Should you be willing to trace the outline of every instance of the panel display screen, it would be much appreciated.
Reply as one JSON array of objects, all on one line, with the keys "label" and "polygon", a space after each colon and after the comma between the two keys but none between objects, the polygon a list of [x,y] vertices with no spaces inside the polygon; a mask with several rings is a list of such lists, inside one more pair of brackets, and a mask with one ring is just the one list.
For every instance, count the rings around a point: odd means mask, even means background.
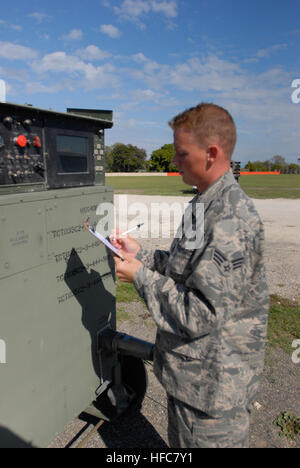
[{"label": "panel display screen", "polygon": [[57,138],[57,149],[58,153],[69,153],[85,155],[87,154],[87,138],[83,137],[72,136],[62,135],[58,135]]},{"label": "panel display screen", "polygon": [[88,138],[82,137],[63,135],[57,135],[57,150],[59,166],[59,171],[62,173],[87,173],[88,169],[88,157],[87,153],[88,143]]}]

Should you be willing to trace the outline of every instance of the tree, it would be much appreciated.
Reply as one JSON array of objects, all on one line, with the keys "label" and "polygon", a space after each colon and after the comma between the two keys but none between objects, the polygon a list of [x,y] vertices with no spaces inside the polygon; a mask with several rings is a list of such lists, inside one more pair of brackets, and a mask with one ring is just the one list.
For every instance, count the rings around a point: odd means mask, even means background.
[{"label": "tree", "polygon": [[276,155],[272,157],[271,162],[271,170],[274,171],[282,171],[286,168],[287,164],[284,157],[283,157],[279,155]]},{"label": "tree", "polygon": [[254,162],[248,161],[248,162],[245,167],[246,170],[250,172],[254,172],[258,169],[256,169],[256,164]]},{"label": "tree", "polygon": [[294,163],[292,163],[288,165],[288,173],[291,174],[299,174],[300,172],[300,166]]},{"label": "tree", "polygon": [[273,171],[288,172],[288,165],[283,157],[279,155],[275,155],[271,160],[267,160],[263,162],[258,160],[256,161],[250,161],[246,164],[245,169],[251,172],[260,172]]},{"label": "tree", "polygon": [[139,170],[145,170],[146,166],[146,159],[147,155],[145,150],[132,145],[127,145],[120,143],[116,143],[112,145],[107,153],[106,158],[107,164],[112,172],[135,172]]},{"label": "tree", "polygon": [[173,144],[166,144],[159,149],[154,151],[153,151],[150,159],[149,168],[150,172],[176,172],[177,170],[176,166],[172,165],[172,161],[174,157],[175,153]]},{"label": "tree", "polygon": [[279,155],[276,155],[272,157],[271,162],[272,164],[284,166],[287,164],[284,157],[283,157]]}]

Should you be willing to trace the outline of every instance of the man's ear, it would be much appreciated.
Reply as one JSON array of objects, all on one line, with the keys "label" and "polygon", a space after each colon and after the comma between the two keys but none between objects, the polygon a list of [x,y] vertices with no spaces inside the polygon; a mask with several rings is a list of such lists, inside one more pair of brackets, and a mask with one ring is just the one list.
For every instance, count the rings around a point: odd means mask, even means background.
[{"label": "man's ear", "polygon": [[207,159],[208,163],[213,164],[216,160],[218,156],[220,153],[220,148],[216,145],[210,145],[207,149]]}]

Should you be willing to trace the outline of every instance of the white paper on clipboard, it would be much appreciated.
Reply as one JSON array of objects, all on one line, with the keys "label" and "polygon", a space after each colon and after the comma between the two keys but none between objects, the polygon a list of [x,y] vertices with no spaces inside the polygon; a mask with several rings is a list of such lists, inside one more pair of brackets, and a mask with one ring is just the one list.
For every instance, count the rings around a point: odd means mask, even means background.
[{"label": "white paper on clipboard", "polygon": [[86,224],[84,224],[85,228],[94,236],[98,239],[107,247],[113,252],[120,258],[123,260],[125,260],[124,259],[116,248],[105,238],[100,234],[97,232],[90,226]]}]

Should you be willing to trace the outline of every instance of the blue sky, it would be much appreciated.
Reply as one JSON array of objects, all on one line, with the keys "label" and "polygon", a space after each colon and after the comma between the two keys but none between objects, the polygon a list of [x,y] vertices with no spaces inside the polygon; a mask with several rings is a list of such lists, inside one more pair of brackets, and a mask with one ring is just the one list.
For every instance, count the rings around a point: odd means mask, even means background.
[{"label": "blue sky", "polygon": [[296,162],[300,155],[300,105],[292,102],[292,81],[300,78],[300,5],[298,1],[248,0],[58,0],[15,0],[11,4],[3,1],[0,13],[0,78],[5,80],[7,85],[7,101],[64,111],[68,107],[110,109],[114,111],[114,128],[106,132],[106,145],[118,142],[129,143],[145,149],[150,157],[152,150],[172,141],[172,133],[167,123],[177,113],[202,101],[217,103],[227,108],[232,113],[237,125],[239,139],[233,159],[245,162],[258,159],[265,160],[277,154],[284,156],[288,162]]}]

